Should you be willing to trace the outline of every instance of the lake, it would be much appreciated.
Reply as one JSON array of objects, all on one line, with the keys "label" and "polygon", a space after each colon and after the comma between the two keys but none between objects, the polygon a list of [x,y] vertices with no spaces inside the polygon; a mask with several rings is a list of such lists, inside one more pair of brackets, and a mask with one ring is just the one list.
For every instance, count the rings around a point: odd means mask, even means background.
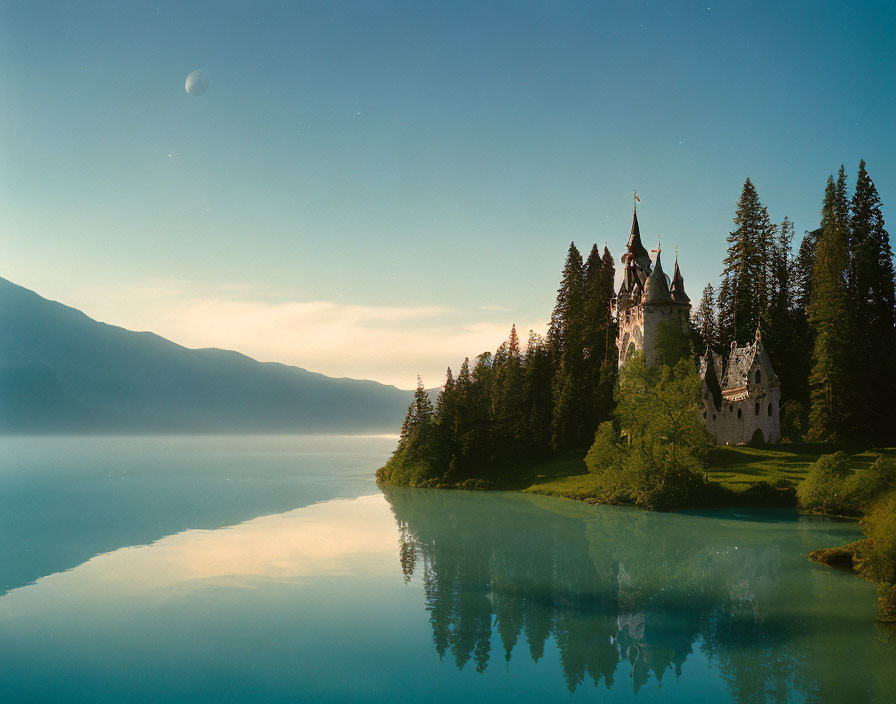
[{"label": "lake", "polygon": [[858,525],[775,510],[735,510],[663,515],[506,492],[457,492],[376,487],[372,475],[395,446],[389,437],[116,437],[108,438],[0,438],[0,702],[455,702],[459,701],[892,702],[896,692],[896,637],[875,623],[876,589],[857,577],[809,563],[807,552],[857,539]]}]

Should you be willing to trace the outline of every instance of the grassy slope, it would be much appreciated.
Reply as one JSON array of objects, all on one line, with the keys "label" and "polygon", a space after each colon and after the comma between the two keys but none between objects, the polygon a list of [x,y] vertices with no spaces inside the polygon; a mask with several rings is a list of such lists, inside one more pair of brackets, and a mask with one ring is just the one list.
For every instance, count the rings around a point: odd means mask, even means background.
[{"label": "grassy slope", "polygon": [[[821,455],[833,451],[830,447],[823,445],[797,444],[784,444],[764,447],[736,446],[719,446],[711,451],[709,480],[736,494],[744,492],[764,480],[787,479],[796,485],[805,477],[809,466]],[[524,491],[534,493],[578,499],[586,499],[594,494],[594,475],[588,474],[583,460],[584,452],[571,452],[563,457],[550,460],[533,465],[526,470]],[[896,447],[880,450],[868,451],[852,456],[854,464],[870,464],[878,453],[896,457]]]}]

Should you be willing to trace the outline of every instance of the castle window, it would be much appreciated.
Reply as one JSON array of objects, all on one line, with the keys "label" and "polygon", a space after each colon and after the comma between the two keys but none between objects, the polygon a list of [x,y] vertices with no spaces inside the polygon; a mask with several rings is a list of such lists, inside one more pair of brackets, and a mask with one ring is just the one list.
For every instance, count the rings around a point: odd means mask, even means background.
[{"label": "castle window", "polygon": [[768,411],[768,415],[770,418],[773,414],[773,407],[771,403],[768,406],[767,413]]},{"label": "castle window", "polygon": [[715,413],[714,413],[712,417],[713,420],[716,420],[716,416],[717,417]]},{"label": "castle window", "polygon": [[707,417],[707,413],[705,410],[703,413],[703,418],[706,419]]},{"label": "castle window", "polygon": [[755,383],[757,383],[757,384],[761,383],[761,371],[757,369],[755,373]]},{"label": "castle window", "polygon": [[760,413],[760,403],[758,402],[755,404],[754,415],[758,416]]},{"label": "castle window", "polygon": [[742,418],[742,410],[739,408],[737,411],[737,415],[738,419]]},{"label": "castle window", "polygon": [[729,412],[733,412],[734,410],[733,405],[729,405]]}]

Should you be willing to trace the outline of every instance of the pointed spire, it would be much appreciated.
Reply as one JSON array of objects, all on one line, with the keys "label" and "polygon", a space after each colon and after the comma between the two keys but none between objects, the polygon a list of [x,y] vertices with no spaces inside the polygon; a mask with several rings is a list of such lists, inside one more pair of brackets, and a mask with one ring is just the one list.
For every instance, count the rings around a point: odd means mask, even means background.
[{"label": "pointed spire", "polygon": [[647,280],[645,286],[645,290],[644,303],[665,303],[672,301],[665,275],[662,269],[660,257],[661,250],[658,249],[657,252],[653,270]]},{"label": "pointed spire", "polygon": [[674,301],[682,303],[689,303],[690,299],[685,291],[683,278],[679,268],[677,252],[677,245],[676,247],[676,256],[673,275],[670,289],[670,293]]},{"label": "pointed spire", "polygon": [[649,272],[650,266],[650,260],[649,253],[643,245],[641,240],[640,231],[636,209],[633,213],[632,224],[626,250],[621,259],[624,264],[634,260],[641,269]]}]

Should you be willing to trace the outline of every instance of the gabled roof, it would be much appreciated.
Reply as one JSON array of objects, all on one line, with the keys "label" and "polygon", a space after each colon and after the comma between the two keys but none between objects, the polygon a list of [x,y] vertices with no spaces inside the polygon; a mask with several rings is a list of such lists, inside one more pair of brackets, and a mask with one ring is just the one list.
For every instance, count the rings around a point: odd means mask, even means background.
[{"label": "gabled roof", "polygon": [[747,385],[749,371],[753,364],[756,350],[754,343],[743,347],[737,347],[733,345],[722,381],[722,389],[730,389],[744,387]]},{"label": "gabled roof", "polygon": [[777,384],[778,380],[762,344],[761,336],[758,330],[754,342],[743,347],[738,347],[732,342],[732,349],[722,381],[722,390],[726,390],[746,387],[750,385],[749,371],[757,361],[765,371],[766,379],[769,383]]}]

